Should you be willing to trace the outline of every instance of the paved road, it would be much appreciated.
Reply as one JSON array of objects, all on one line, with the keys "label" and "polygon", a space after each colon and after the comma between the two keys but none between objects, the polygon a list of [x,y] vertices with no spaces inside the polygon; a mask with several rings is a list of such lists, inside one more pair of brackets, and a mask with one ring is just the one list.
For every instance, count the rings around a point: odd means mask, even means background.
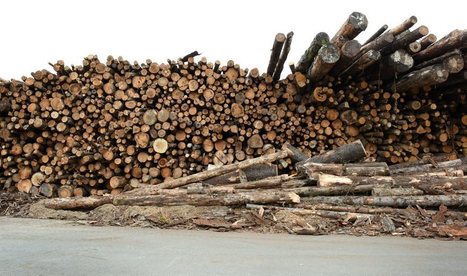
[{"label": "paved road", "polygon": [[220,233],[204,231],[181,231],[132,228],[79,226],[63,221],[23,219],[0,217],[0,275],[211,275],[463,275],[467,275],[467,242],[451,242],[392,237],[306,236],[295,236],[283,234],[270,235],[249,233]]}]

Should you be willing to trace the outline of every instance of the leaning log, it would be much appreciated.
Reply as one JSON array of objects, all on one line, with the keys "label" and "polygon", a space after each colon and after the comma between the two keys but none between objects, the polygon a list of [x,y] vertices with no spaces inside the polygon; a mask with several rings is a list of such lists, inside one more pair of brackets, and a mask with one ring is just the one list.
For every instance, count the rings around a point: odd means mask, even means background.
[{"label": "leaning log", "polygon": [[335,64],[340,58],[340,49],[333,44],[329,44],[327,45],[323,45],[319,51],[314,61],[308,71],[307,75],[312,82],[316,82],[320,80],[326,76]]},{"label": "leaning log", "polygon": [[416,54],[413,57],[416,62],[420,62],[434,58],[454,49],[465,47],[467,46],[467,30],[455,30],[450,33],[444,37],[432,44],[430,46]]},{"label": "leaning log", "polygon": [[273,74],[273,80],[277,82],[280,78],[284,65],[290,51],[292,40],[294,34],[293,32],[289,32],[286,37],[286,38],[283,49]]},{"label": "leaning log", "polygon": [[300,72],[304,74],[306,74],[309,68],[312,64],[315,57],[322,46],[329,43],[329,35],[323,32],[319,32],[315,37],[308,48],[302,56],[296,66],[295,69]]},{"label": "leaning log", "polygon": [[273,76],[274,72],[275,69],[281,53],[282,48],[286,39],[286,36],[282,33],[278,33],[275,37],[272,49],[268,67],[267,70],[267,74],[271,76]]}]

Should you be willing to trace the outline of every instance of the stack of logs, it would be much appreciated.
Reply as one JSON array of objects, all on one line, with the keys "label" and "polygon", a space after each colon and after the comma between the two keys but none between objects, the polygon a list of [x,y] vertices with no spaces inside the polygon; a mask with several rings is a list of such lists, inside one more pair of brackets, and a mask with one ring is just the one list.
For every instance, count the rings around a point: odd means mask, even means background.
[{"label": "stack of logs", "polygon": [[[456,30],[439,40],[423,26],[410,30],[417,20],[412,17],[392,29],[383,26],[364,44],[354,38],[367,27],[366,16],[354,11],[331,39],[325,32],[318,34],[297,64],[290,64],[291,74],[279,80],[292,43],[293,33],[276,35],[267,72],[261,75],[256,67],[248,71],[231,61],[224,65],[208,62],[204,57],[195,62],[196,51],[180,59],[160,64],[147,60],[144,64],[131,63],[121,58],[108,57],[103,63],[95,55],[85,58],[82,65],[68,67],[62,60],[51,65],[54,71],[40,70],[21,80],[0,81],[0,188],[42,195],[63,197],[111,194],[115,195],[145,183],[154,184],[175,180],[206,170],[208,165],[225,167],[273,152],[287,141],[309,157],[361,139],[369,156],[375,160],[392,164],[417,160],[424,155],[448,154],[451,159],[462,157],[467,152],[466,73],[464,67],[467,31]],[[262,175],[274,171],[289,173],[295,171],[291,157],[281,158],[277,165],[250,169]]]},{"label": "stack of logs", "polygon": [[[265,209],[289,211],[298,215],[310,215],[334,219],[342,222],[343,220],[368,219],[367,223],[372,224],[376,216],[391,215],[396,219],[406,214],[406,207],[416,207],[431,216],[441,212],[443,216],[462,222],[466,220],[466,213],[455,210],[467,206],[467,177],[463,175],[467,170],[467,158],[447,161],[431,159],[429,163],[419,161],[390,166],[383,162],[374,162],[365,160],[367,154],[360,140],[308,159],[297,149],[289,144],[285,144],[282,150],[256,158],[220,167],[177,179],[167,181],[160,185],[147,185],[114,196],[47,199],[44,206],[52,209],[75,210],[89,210],[105,204],[112,204],[116,206],[174,206],[181,205],[204,206],[228,206],[232,208],[250,208],[257,209],[262,217]],[[260,176],[251,169],[260,166],[271,166],[273,162],[286,158],[293,158],[297,172],[293,175],[285,174],[277,176],[277,171]],[[394,222],[388,217],[384,217],[382,232],[395,232]],[[300,229],[300,233],[315,233],[310,229]],[[429,210],[435,208],[440,211]]]}]

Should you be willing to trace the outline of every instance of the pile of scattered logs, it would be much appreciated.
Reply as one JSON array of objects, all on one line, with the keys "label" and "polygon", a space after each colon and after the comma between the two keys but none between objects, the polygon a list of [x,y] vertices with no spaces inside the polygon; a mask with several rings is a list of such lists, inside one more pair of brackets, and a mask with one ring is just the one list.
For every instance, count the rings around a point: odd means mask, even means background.
[{"label": "pile of scattered logs", "polygon": [[[290,158],[297,160],[301,151],[286,143],[280,151],[229,165],[223,166],[156,185],[143,185],[135,189],[114,196],[92,197],[57,198],[45,200],[45,206],[52,209],[73,210],[89,210],[108,203],[117,206],[174,206],[181,205],[204,206],[227,206],[240,209],[257,209],[263,213],[265,209],[274,210],[286,210],[299,215],[311,215],[336,220],[340,222],[344,220],[369,219],[366,223],[371,224],[371,220],[379,215],[391,215],[396,218],[404,215],[407,207],[416,207],[428,214],[437,214],[437,209],[444,209],[443,214],[455,220],[465,221],[467,213],[457,210],[467,206],[467,177],[463,175],[467,170],[467,158],[427,163],[421,161],[389,166],[384,162],[373,162],[368,160],[363,144],[359,140],[323,154],[294,163],[297,173],[292,175],[272,173],[263,175],[251,174],[251,168],[269,166],[281,159]],[[381,232],[395,232],[394,222],[389,217],[385,216],[384,224],[390,228]],[[302,229],[296,233],[308,232]]]},{"label": "pile of scattered logs", "polygon": [[418,160],[425,155],[448,155],[450,159],[460,158],[467,153],[466,72],[464,66],[467,43],[467,31],[456,30],[438,40],[424,25],[411,30],[418,20],[414,16],[390,29],[383,25],[365,44],[356,40],[357,35],[366,29],[368,23],[365,15],[354,11],[332,38],[326,33],[318,33],[297,64],[289,64],[292,74],[280,79],[292,43],[293,33],[279,34],[275,37],[267,72],[261,75],[256,67],[248,71],[231,61],[224,65],[201,58],[195,62],[196,51],[182,58],[161,64],[148,60],[144,64],[131,63],[121,58],[108,57],[106,63],[93,56],[85,58],[82,65],[68,66],[62,61],[51,64],[53,70],[39,70],[20,80],[0,81],[0,188],[53,197],[64,197],[111,194],[116,195],[144,184],[156,185],[164,181],[163,187],[175,188],[182,179],[200,172],[212,175],[208,167],[231,168],[260,156],[268,156],[287,142],[302,153],[279,158],[276,165],[257,165],[239,173],[230,172],[210,182],[235,183],[239,180],[255,181],[279,172],[289,174],[297,171],[293,163],[360,139],[372,160],[393,164]]}]

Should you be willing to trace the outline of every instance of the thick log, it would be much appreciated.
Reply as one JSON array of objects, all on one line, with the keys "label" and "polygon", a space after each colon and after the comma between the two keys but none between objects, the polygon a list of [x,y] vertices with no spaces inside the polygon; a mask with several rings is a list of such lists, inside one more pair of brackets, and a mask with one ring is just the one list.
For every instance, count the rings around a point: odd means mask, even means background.
[{"label": "thick log", "polygon": [[361,49],[360,54],[356,56],[358,57],[371,50],[378,51],[379,51],[389,45],[394,41],[394,35],[386,32],[371,42],[361,47]]},{"label": "thick log", "polygon": [[340,57],[340,49],[333,44],[328,44],[322,46],[317,55],[311,66],[308,70],[307,76],[309,77],[312,82],[316,82],[320,80],[329,73],[332,68],[339,59]]},{"label": "thick log", "polygon": [[[367,19],[365,15],[359,12],[352,12],[348,18],[330,41],[335,44],[338,48],[342,47],[343,42],[354,39],[355,37],[367,28],[368,23]],[[341,43],[341,37],[345,39]]]},{"label": "thick log", "polygon": [[86,210],[93,209],[102,205],[112,203],[113,197],[109,196],[104,196],[100,197],[86,197],[64,198],[57,198],[44,200],[44,206],[51,209],[62,210]]},{"label": "thick log", "polygon": [[444,37],[432,44],[428,47],[413,56],[414,59],[417,63],[434,58],[452,50],[459,48],[465,47],[467,43],[467,30],[455,30],[450,33]]},{"label": "thick log", "polygon": [[363,205],[392,207],[397,208],[404,208],[409,206],[432,207],[437,207],[441,205],[444,205],[448,207],[456,207],[465,206],[467,203],[467,195],[425,195],[423,196],[384,196],[380,197],[374,196],[343,196],[325,197],[321,196],[305,198],[301,200],[306,204],[316,204],[320,203],[333,204]]},{"label": "thick log", "polygon": [[341,186],[319,187],[302,187],[285,189],[285,191],[293,192],[297,194],[301,197],[325,196],[348,195],[352,195],[365,194],[369,195],[376,186],[374,185],[360,185],[356,186]]},{"label": "thick log", "polygon": [[282,192],[263,190],[265,191],[258,192],[227,194],[222,196],[207,194],[185,194],[161,195],[123,196],[115,197],[113,201],[113,205],[150,206],[173,206],[182,205],[205,206],[235,206],[249,204],[290,203],[288,204],[300,203],[300,198],[297,194],[290,192]]},{"label": "thick log", "polygon": [[345,42],[343,46],[341,47],[341,51],[340,58],[336,64],[332,69],[330,73],[332,75],[336,76],[338,75],[344,70],[352,64],[355,57],[359,54],[361,46],[359,42],[355,40],[350,40],[346,42]]},{"label": "thick log", "polygon": [[269,62],[267,69],[267,74],[271,76],[273,76],[275,68],[276,68],[280,55],[283,46],[286,39],[286,36],[282,33],[278,33],[275,37],[272,49],[271,50],[271,54]]},{"label": "thick log", "polygon": [[386,186],[377,186],[372,189],[371,195],[374,196],[411,196],[422,195],[425,193],[421,190],[413,187],[396,187],[394,188]]},{"label": "thick log", "polygon": [[302,56],[297,64],[295,69],[299,72],[306,74],[311,65],[312,65],[313,61],[321,47],[329,43],[329,35],[323,32],[319,32],[315,37],[308,48]]},{"label": "thick log", "polygon": [[289,54],[293,37],[294,33],[290,31],[287,35],[282,52],[279,59],[276,67],[274,71],[273,78],[274,82],[279,80],[285,63]]},{"label": "thick log", "polygon": [[461,56],[462,54],[462,52],[458,49],[454,49],[456,50],[451,51],[439,56],[429,60],[420,63],[413,67],[414,70],[418,70],[429,66],[432,65],[441,64],[450,57],[455,56]]},{"label": "thick log", "polygon": [[204,183],[212,185],[227,184],[239,183],[243,180],[248,181],[254,181],[270,177],[277,176],[278,174],[278,170],[277,165],[269,164],[256,164],[244,169],[238,170],[201,181]]},{"label": "thick log", "polygon": [[397,74],[401,73],[406,72],[412,68],[414,64],[413,58],[404,50],[398,50],[393,53],[385,57],[380,64],[377,64],[370,69],[374,71],[374,73],[369,74],[371,77],[385,80],[386,79],[390,79],[394,78]]},{"label": "thick log", "polygon": [[342,146],[335,149],[319,155],[310,158],[304,161],[297,163],[297,168],[304,164],[309,163],[341,163],[341,164],[353,162],[361,160],[366,157],[366,152],[365,148],[360,140],[357,140],[353,142]]},{"label": "thick log", "polygon": [[305,155],[302,151],[297,148],[293,146],[288,142],[286,142],[285,144],[284,142],[283,148],[289,149],[291,153],[290,158],[295,162],[300,162],[305,160],[309,158],[309,157]]},{"label": "thick log", "polygon": [[435,65],[427,67],[414,71],[405,75],[396,83],[390,87],[391,90],[397,92],[404,92],[408,90],[425,86],[429,86],[439,84],[444,82],[448,79],[449,73],[443,66],[439,65]]}]

